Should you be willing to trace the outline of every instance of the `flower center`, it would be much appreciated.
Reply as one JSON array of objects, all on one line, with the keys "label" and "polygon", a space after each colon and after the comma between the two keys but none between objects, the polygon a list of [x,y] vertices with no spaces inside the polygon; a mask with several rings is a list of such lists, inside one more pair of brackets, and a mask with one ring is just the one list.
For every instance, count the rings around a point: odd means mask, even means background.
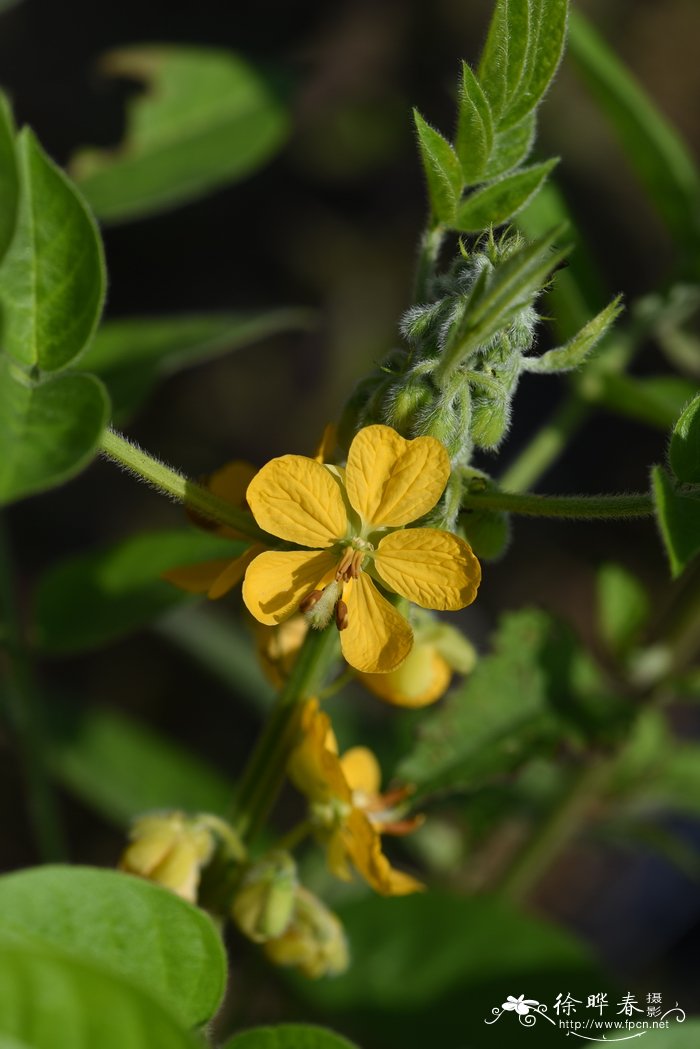
[{"label": "flower center", "polygon": [[359,577],[366,556],[374,550],[373,545],[366,540],[359,537],[354,537],[344,545],[344,550],[336,569],[334,580],[322,590],[314,590],[302,601],[299,607],[312,628],[324,629],[334,615],[338,631],[344,630],[348,624],[348,608],[342,597],[344,584]]}]

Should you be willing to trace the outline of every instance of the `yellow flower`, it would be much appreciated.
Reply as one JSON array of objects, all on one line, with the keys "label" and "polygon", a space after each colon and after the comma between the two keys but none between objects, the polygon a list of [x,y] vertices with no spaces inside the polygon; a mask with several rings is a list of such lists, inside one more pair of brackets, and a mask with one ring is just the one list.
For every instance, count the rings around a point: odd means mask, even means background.
[{"label": "yellow flower", "polygon": [[345,469],[329,466],[309,458],[290,454],[270,461],[259,471],[248,486],[246,500],[259,526],[278,538],[310,550],[270,550],[258,554],[246,570],[242,596],[250,612],[260,622],[270,626],[284,621],[301,608],[315,627],[322,628],[335,616],[344,657],[352,667],[367,673],[387,672],[397,668],[410,652],[414,635],[404,617],[378,590],[375,582],[426,609],[457,610],[473,602],[480,580],[480,567],[467,542],[449,532],[432,528],[404,528],[430,511],[440,498],[451,473],[448,453],[432,436],[406,440],[388,426],[375,425],[363,428],[352,440]]},{"label": "yellow flower", "polygon": [[402,895],[421,890],[424,886],[412,877],[393,868],[382,851],[380,833],[407,834],[418,825],[420,819],[398,820],[392,806],[406,797],[406,789],[387,795],[380,795],[380,769],[372,752],[363,747],[354,747],[339,757],[329,718],[319,709],[317,700],[310,700],[304,708],[301,724],[302,738],[289,757],[288,771],[290,779],[311,803],[311,816],[319,837],[326,846],[328,867],[333,874],[344,880],[351,878],[350,863],[375,891],[383,895]]},{"label": "yellow flower", "polygon": [[133,823],[130,833],[131,843],[123,853],[119,865],[122,870],[151,880],[168,888],[190,902],[196,902],[201,870],[211,859],[215,845],[212,829],[203,822],[179,812],[145,814]]}]

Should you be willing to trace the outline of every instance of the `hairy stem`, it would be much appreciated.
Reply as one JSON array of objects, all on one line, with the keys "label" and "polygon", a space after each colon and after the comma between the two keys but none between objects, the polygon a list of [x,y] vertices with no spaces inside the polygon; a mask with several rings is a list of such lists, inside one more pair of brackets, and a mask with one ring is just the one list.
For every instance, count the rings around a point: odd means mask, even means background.
[{"label": "hairy stem", "polygon": [[577,519],[596,519],[641,517],[654,515],[653,497],[645,493],[610,495],[595,495],[551,496],[516,492],[484,491],[465,494],[462,499],[462,508],[501,511],[520,515]]},{"label": "hairy stem", "polygon": [[268,537],[256,524],[251,514],[219,499],[207,489],[187,478],[182,474],[150,455],[115,431],[107,429],[103,434],[101,446],[102,454],[169,497],[188,506],[208,519],[232,528],[245,537],[255,540],[263,540]]}]

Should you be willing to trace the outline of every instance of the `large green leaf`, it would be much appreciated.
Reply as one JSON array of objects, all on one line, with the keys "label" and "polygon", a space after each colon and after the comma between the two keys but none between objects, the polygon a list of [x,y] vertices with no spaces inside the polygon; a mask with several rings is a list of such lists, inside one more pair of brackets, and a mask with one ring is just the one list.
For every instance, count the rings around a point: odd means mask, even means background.
[{"label": "large green leaf", "polygon": [[121,872],[86,867],[43,866],[0,877],[0,934],[28,937],[129,979],[166,1005],[183,1024],[195,1027],[207,1021],[215,1013],[222,999],[226,980],[226,962],[221,940],[208,916],[170,891],[147,881]]},{"label": "large green leaf", "polygon": [[281,147],[289,127],[286,113],[260,75],[236,54],[216,48],[146,45],[116,51],[107,56],[102,65],[107,73],[142,81],[145,90],[129,104],[125,139],[118,149],[110,151],[87,149],[76,154],[71,169],[98,216],[108,222],[125,220],[167,209],[246,176],[267,161]]},{"label": "large green leaf", "polygon": [[225,1044],[224,1049],[356,1049],[353,1045],[345,1039],[321,1027],[297,1024],[285,1024],[273,1027],[256,1028],[239,1034]]},{"label": "large green leaf", "polygon": [[97,373],[106,383],[112,399],[115,419],[121,421],[140,405],[158,378],[219,356],[281,332],[309,328],[313,322],[313,313],[302,309],[277,309],[259,313],[181,314],[159,316],[122,318],[105,322],[98,330],[81,363],[86,368]]},{"label": "large green leaf", "polygon": [[700,551],[700,488],[696,485],[694,491],[688,491],[676,483],[662,467],[658,466],[652,470],[652,487],[656,509],[657,518],[670,565],[672,577],[676,578]]},{"label": "large green leaf", "polygon": [[170,1011],[129,980],[105,971],[86,960],[66,956],[39,943],[9,939],[0,941],[0,1037],[9,1049],[83,1049],[90,1046],[102,1049],[197,1049],[202,1044],[181,1026]]},{"label": "large green leaf", "polygon": [[0,320],[2,348],[25,367],[51,371],[63,368],[76,358],[93,334],[101,314],[105,289],[105,275],[101,241],[93,220],[77,190],[46,155],[30,131],[25,128],[17,138],[17,156],[20,180],[20,192],[14,236],[0,268]]},{"label": "large green leaf", "polygon": [[[299,993],[363,1044],[421,1049],[434,1042],[438,1021],[440,1046],[513,1047],[515,1016],[506,1016],[489,1028],[484,1023],[509,995],[524,994],[551,1006],[558,992],[571,991],[579,1000],[591,982],[606,988],[585,949],[571,937],[552,926],[517,911],[511,904],[484,894],[471,899],[432,890],[428,893],[392,899],[366,897],[336,909],[348,933],[353,963],[347,973],[332,980],[298,983]],[[537,1045],[561,1045],[562,1030],[545,1031],[544,1021],[537,1027]]]},{"label": "large green leaf", "polygon": [[93,705],[82,708],[53,700],[47,705],[49,714],[45,741],[47,759],[54,775],[86,804],[120,827],[126,826],[136,815],[150,810],[170,808],[224,814],[230,805],[234,790],[233,784],[204,761],[174,742],[118,712]]},{"label": "large green leaf", "polygon": [[468,195],[458,206],[454,226],[456,230],[466,232],[477,232],[487,228],[491,225],[496,226],[506,222],[525,206],[538,191],[557,162],[556,160],[550,160],[516,172]]},{"label": "large green leaf", "polygon": [[529,38],[525,65],[519,78],[510,92],[510,100],[503,114],[501,122],[503,127],[510,127],[518,123],[539,104],[554,77],[563,53],[567,26],[568,0],[530,0],[530,15]]},{"label": "large green leaf", "polygon": [[700,175],[682,139],[579,11],[571,11],[569,50],[601,108],[614,127],[630,161],[675,240],[686,248],[688,270],[696,276],[700,273]]},{"label": "large green leaf", "polygon": [[243,542],[227,541],[196,529],[178,529],[135,536],[107,549],[72,558],[51,569],[40,582],[36,597],[36,626],[38,641],[45,649],[55,651],[73,651],[105,643],[146,625],[168,609],[187,599],[188,595],[160,577],[169,569],[202,561],[237,557],[247,546]]},{"label": "large green leaf", "polygon": [[19,191],[19,187],[14,138],[15,133],[10,107],[4,95],[0,92],[0,261],[10,244],[15,227]]},{"label": "large green leaf", "polygon": [[104,385],[93,375],[70,373],[49,377],[37,383],[6,358],[0,358],[0,498],[0,505],[54,486],[70,478],[88,463],[96,453],[101,435],[108,421],[109,401]]}]

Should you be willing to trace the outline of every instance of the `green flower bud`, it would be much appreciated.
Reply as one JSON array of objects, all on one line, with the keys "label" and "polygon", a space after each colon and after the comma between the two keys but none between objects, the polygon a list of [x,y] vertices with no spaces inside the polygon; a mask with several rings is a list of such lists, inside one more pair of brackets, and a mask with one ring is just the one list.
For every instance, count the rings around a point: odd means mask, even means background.
[{"label": "green flower bud", "polygon": [[507,550],[510,540],[511,531],[509,514],[499,511],[475,510],[463,510],[459,515],[457,533],[469,543],[478,558],[488,560],[494,560],[500,558]]},{"label": "green flower bud", "polygon": [[234,897],[231,908],[231,914],[238,927],[249,939],[259,943],[281,936],[290,924],[295,904],[295,895],[297,888],[297,876],[295,862],[289,853],[277,850],[272,852],[250,867],[243,878]]}]

